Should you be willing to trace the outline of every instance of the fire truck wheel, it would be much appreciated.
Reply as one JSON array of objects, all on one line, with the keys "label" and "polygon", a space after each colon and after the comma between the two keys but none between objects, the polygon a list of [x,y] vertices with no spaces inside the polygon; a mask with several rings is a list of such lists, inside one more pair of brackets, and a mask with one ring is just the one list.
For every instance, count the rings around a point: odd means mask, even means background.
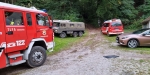
[{"label": "fire truck wheel", "polygon": [[65,32],[61,32],[63,33],[59,33],[61,34],[59,35],[61,38],[65,38],[66,37],[66,33]]},{"label": "fire truck wheel", "polygon": [[46,51],[43,47],[39,46],[34,46],[31,51],[28,57],[27,64],[29,67],[37,67],[43,65],[47,57],[46,52]]},{"label": "fire truck wheel", "polygon": [[78,35],[80,38],[83,34],[84,33],[80,31],[78,34]]},{"label": "fire truck wheel", "polygon": [[78,35],[78,33],[77,32],[73,32],[73,37],[77,37]]}]

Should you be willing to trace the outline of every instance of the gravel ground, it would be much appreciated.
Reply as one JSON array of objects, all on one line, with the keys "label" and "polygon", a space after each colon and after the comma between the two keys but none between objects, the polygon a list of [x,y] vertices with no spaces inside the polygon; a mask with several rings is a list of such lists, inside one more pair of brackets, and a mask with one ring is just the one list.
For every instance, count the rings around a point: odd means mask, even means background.
[{"label": "gravel ground", "polygon": [[88,30],[89,32],[89,34],[85,37],[83,41],[82,41],[77,44],[75,44],[68,49],[61,52],[55,55],[48,57],[44,65],[43,66],[30,69],[31,68],[24,68],[25,65],[11,67],[4,69],[0,70],[0,75],[150,75],[150,63],[149,58],[150,60],[150,55],[142,54],[140,54],[134,51],[125,51],[112,48],[112,46],[117,46],[117,44],[113,42],[114,43],[111,43],[105,39],[99,30]]}]

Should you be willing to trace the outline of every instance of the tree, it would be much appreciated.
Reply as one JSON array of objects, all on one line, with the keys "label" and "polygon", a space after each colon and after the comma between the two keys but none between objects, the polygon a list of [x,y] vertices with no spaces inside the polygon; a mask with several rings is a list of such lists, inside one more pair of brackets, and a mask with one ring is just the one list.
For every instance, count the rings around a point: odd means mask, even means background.
[{"label": "tree", "polygon": [[136,18],[136,16],[138,13],[138,12],[134,7],[134,1],[132,0],[128,1],[130,0],[102,0],[101,3],[99,3],[97,11],[98,18],[99,16],[101,19],[102,20],[106,20],[114,18],[120,18],[123,22],[123,23],[127,25],[127,24],[131,24],[131,20]]},{"label": "tree", "polygon": [[[95,26],[98,26],[98,19],[102,20],[101,21],[101,23],[105,20],[116,18],[118,18],[122,20],[124,25],[132,25],[132,22],[137,20],[138,20],[138,9],[134,9],[136,8],[134,6],[138,7],[139,5],[137,4],[139,4],[138,0],[17,0],[17,4],[20,5],[28,7],[33,6],[37,7],[39,9],[45,9],[49,12],[48,13],[52,15],[54,19],[68,19],[72,21],[83,21],[87,23],[91,24]],[[149,15],[148,11],[149,11],[147,3],[148,2],[150,2],[149,0],[145,0],[146,2],[144,4],[146,5],[142,5],[142,3],[140,3],[141,7],[140,5],[141,8],[139,8],[142,13],[148,15],[142,15],[145,16]],[[135,23],[137,22],[133,22]],[[145,9],[142,9],[143,8]]]},{"label": "tree", "polygon": [[150,16],[150,12],[149,14],[150,10],[150,0],[146,0],[143,2],[145,3],[141,5],[137,8],[140,14],[139,14],[141,18],[145,19],[146,18]]}]

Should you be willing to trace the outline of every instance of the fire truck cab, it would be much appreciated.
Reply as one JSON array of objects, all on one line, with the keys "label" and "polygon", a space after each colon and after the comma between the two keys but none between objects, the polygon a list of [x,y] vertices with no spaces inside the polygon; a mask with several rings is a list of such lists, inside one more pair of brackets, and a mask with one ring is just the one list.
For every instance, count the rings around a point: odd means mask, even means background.
[{"label": "fire truck cab", "polygon": [[10,66],[14,66],[19,64],[26,63],[31,67],[37,67],[43,65],[45,61],[47,56],[46,54],[46,50],[50,50],[52,51],[55,44],[54,41],[54,35],[52,27],[52,20],[50,16],[46,13],[43,11],[35,9],[28,8],[20,6],[0,2],[0,42],[0,69],[3,68]]},{"label": "fire truck cab", "polygon": [[101,28],[101,32],[104,34],[105,34],[109,35],[107,36],[120,34],[124,33],[123,25],[120,19],[111,19],[113,20],[108,20],[103,23]]}]

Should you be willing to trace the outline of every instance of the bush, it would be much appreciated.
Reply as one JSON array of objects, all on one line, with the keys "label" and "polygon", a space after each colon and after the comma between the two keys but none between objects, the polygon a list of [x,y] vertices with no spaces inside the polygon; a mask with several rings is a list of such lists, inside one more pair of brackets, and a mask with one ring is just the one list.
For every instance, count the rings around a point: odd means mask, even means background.
[{"label": "bush", "polygon": [[136,19],[138,20],[133,20],[133,23],[132,24],[127,26],[126,28],[129,29],[141,29],[142,27],[142,23],[143,19]]}]

